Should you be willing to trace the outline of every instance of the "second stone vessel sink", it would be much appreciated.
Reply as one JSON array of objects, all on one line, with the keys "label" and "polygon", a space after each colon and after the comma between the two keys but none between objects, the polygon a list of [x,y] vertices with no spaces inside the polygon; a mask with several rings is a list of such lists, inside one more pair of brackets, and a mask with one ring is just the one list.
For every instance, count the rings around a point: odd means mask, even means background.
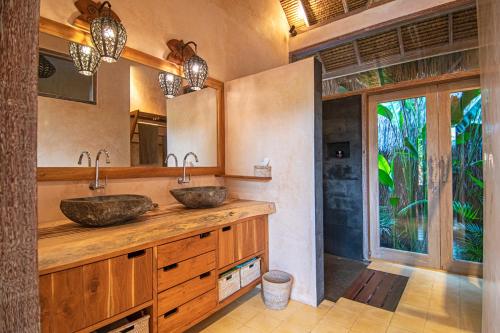
[{"label": "second stone vessel sink", "polygon": [[219,186],[206,186],[202,187],[195,187],[178,189],[170,190],[170,192],[174,197],[178,201],[185,206],[189,208],[211,208],[220,206],[227,198],[227,188]]},{"label": "second stone vessel sink", "polygon": [[122,223],[129,221],[155,208],[156,206],[149,197],[140,195],[112,195],[87,197],[61,200],[60,208],[64,215],[71,220],[84,226],[99,227]]}]

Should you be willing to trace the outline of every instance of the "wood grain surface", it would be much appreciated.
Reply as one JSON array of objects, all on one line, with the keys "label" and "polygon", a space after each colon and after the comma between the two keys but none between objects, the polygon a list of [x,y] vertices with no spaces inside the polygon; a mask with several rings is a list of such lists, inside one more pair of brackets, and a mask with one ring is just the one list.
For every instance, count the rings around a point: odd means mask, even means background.
[{"label": "wood grain surface", "polygon": [[68,220],[40,223],[39,228],[38,254],[39,260],[39,274],[41,275],[90,263],[138,250],[160,245],[236,223],[244,219],[275,213],[275,203],[240,200],[228,201],[218,208],[190,210],[185,208],[179,204],[160,207],[156,210],[148,213],[131,223],[103,228],[86,228]]},{"label": "wood grain surface", "polygon": [[37,222],[36,185],[37,96],[38,40],[39,0],[0,0],[0,53],[2,63],[0,67],[0,240],[0,332],[39,332],[39,308],[38,281],[36,261],[36,226]]}]

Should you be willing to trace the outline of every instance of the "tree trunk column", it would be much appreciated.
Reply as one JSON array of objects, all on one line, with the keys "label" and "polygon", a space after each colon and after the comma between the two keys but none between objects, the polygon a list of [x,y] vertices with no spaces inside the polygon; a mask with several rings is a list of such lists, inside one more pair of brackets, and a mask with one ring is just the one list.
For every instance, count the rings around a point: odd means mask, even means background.
[{"label": "tree trunk column", "polygon": [[37,124],[37,84],[39,0],[0,0],[0,332],[39,332],[38,274],[37,263],[37,213],[36,190],[36,146]]}]

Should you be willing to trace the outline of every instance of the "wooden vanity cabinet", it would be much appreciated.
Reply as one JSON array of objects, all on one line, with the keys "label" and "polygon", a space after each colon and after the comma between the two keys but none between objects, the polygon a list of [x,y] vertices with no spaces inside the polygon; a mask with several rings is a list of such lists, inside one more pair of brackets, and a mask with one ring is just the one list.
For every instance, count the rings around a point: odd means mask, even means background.
[{"label": "wooden vanity cabinet", "polygon": [[206,228],[188,234],[175,236],[175,240],[147,244],[150,248],[131,252],[67,269],[53,270],[40,276],[41,327],[43,332],[58,333],[76,332],[80,333],[93,331],[136,312],[144,310],[150,314],[150,332],[183,332],[251,290],[259,283],[259,278],[222,301],[218,300],[218,280],[220,275],[244,261],[259,256],[262,260],[262,274],[267,270],[268,255],[267,236],[267,214],[230,222],[212,229]]},{"label": "wooden vanity cabinet", "polygon": [[42,332],[74,332],[126,311],[153,299],[152,268],[152,249],[145,249],[105,260],[99,261],[89,264],[40,276],[40,285],[41,315]]}]

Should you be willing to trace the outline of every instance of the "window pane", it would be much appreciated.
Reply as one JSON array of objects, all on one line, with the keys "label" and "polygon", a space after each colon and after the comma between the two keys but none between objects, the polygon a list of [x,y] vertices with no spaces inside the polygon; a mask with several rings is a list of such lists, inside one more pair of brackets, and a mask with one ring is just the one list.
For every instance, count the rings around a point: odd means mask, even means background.
[{"label": "window pane", "polygon": [[377,105],[378,117],[378,155],[379,189],[379,218],[380,246],[393,249],[422,253],[427,253],[428,238],[427,231],[428,227],[427,192],[427,172],[426,97],[420,97],[381,103]]},{"label": "window pane", "polygon": [[457,260],[464,260],[478,262],[482,262],[483,258],[482,248],[483,244],[483,186],[482,135],[481,93],[479,89],[451,93],[451,161],[446,161],[452,165],[453,209],[453,258]]}]

